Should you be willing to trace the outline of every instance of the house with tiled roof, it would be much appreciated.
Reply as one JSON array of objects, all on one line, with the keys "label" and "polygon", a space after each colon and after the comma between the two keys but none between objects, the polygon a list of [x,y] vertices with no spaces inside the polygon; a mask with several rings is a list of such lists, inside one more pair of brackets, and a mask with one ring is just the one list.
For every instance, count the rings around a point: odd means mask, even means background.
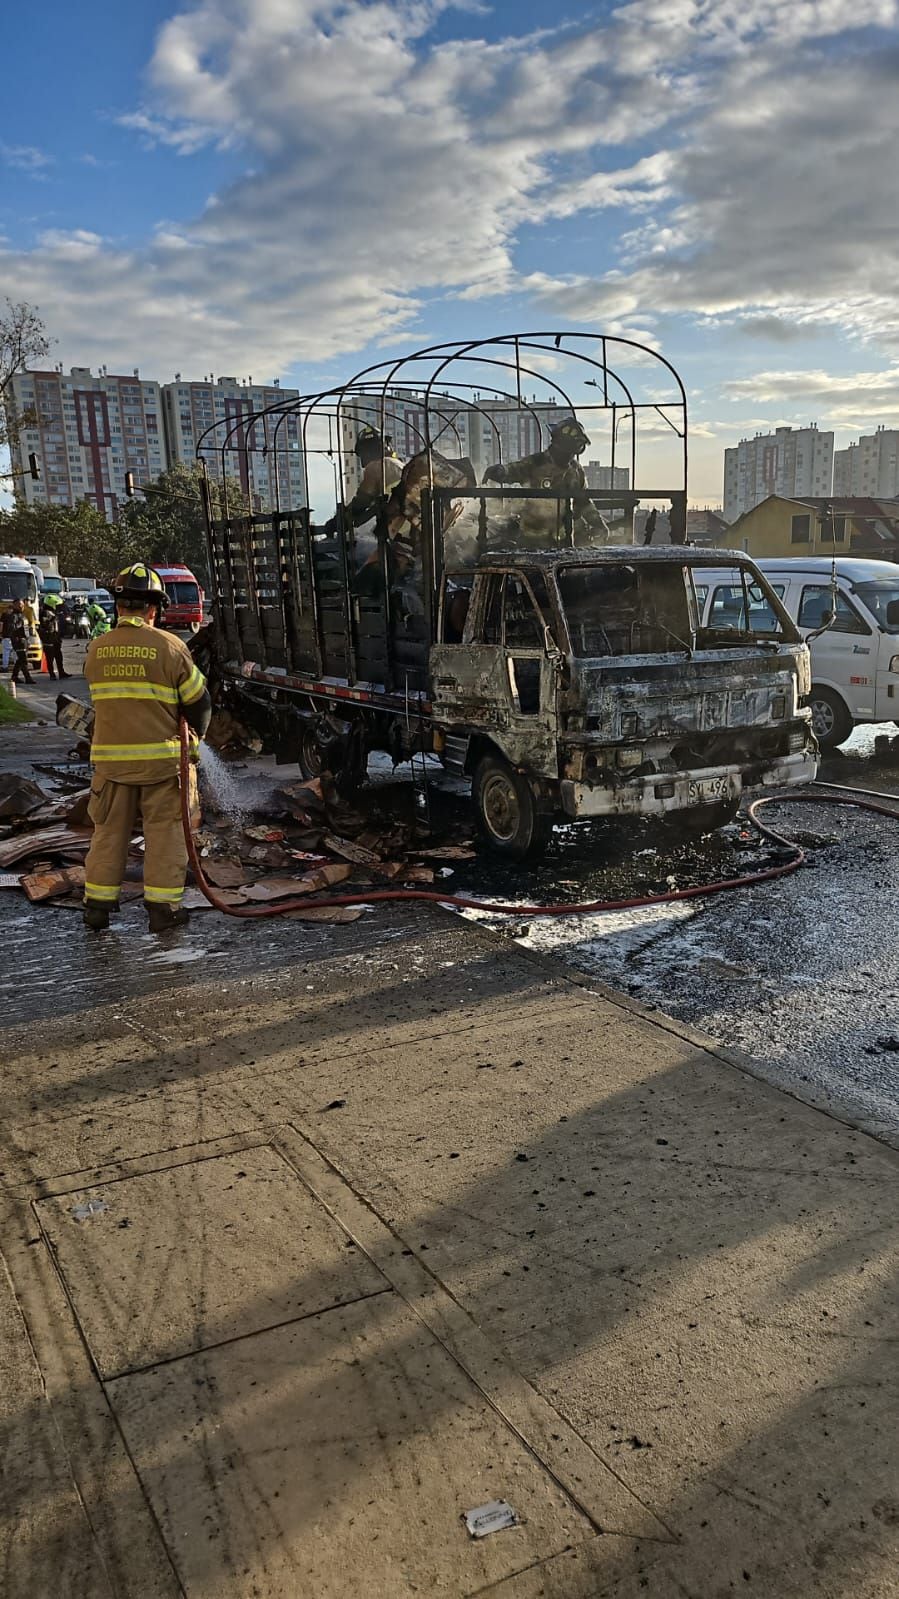
[{"label": "house with tiled roof", "polygon": [[757,558],[841,554],[899,561],[899,499],[877,499],[866,497],[803,497],[793,498],[771,495],[727,527],[718,542],[719,547],[735,548]]}]

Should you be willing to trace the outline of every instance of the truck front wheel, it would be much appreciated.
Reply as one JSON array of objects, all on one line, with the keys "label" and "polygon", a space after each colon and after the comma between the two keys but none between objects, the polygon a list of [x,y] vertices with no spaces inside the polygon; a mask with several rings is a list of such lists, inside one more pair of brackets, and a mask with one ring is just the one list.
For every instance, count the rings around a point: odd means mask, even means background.
[{"label": "truck front wheel", "polygon": [[536,797],[526,777],[498,755],[487,755],[480,760],[475,770],[472,786],[472,795],[482,835],[493,850],[511,859],[521,859],[543,848],[552,830],[552,819],[538,810]]}]

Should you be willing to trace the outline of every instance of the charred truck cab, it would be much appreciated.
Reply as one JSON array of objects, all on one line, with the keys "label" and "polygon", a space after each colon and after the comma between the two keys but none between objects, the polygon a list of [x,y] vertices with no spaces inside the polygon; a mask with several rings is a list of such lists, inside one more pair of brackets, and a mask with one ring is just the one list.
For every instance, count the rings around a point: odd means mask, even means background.
[{"label": "charred truck cab", "polygon": [[[808,651],[777,596],[748,556],[686,545],[687,414],[683,385],[665,358],[631,340],[584,333],[539,333],[434,347],[366,370],[338,389],[278,402],[258,413],[217,422],[198,440],[198,460],[223,480],[238,475],[228,453],[264,449],[276,503],[268,513],[214,518],[206,495],[213,638],[200,638],[221,697],[309,776],[328,767],[347,789],[364,781],[369,752],[385,750],[397,761],[436,754],[451,773],[469,776],[482,834],[497,851],[520,858],[542,843],[556,819],[677,815],[691,828],[714,828],[734,815],[745,785],[806,783],[816,775],[816,752],[809,711],[799,708],[810,687]],[[743,606],[737,627],[703,627],[693,573],[720,564],[745,596],[761,588],[768,606]],[[337,488],[334,513],[320,519],[309,505],[281,507],[282,485],[294,482],[295,451],[301,451],[310,502]],[[656,486],[638,472],[637,439],[648,432]],[[579,464],[588,446],[606,458]]]},{"label": "charred truck cab", "polygon": [[[434,715],[443,732],[446,765],[471,774],[481,825],[495,847],[513,854],[525,854],[559,818],[677,814],[698,829],[717,827],[735,815],[745,785],[802,783],[814,779],[817,762],[809,712],[799,707],[809,685],[808,651],[775,596],[771,596],[773,622],[762,635],[701,629],[692,572],[716,562],[758,584],[758,570],[745,557],[672,547],[656,549],[610,548],[539,554],[509,554],[476,570],[461,642],[436,644],[431,653]],[[443,614],[450,594],[459,576],[445,579]]]}]

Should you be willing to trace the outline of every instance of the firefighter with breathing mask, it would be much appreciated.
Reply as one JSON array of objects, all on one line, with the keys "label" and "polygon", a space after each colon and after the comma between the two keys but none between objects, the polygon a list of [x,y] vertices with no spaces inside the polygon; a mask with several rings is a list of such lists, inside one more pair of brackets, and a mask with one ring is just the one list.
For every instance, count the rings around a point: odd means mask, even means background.
[{"label": "firefighter with breathing mask", "polygon": [[549,425],[550,441],[548,448],[516,461],[492,465],[484,472],[484,482],[521,485],[527,488],[553,491],[559,500],[543,499],[513,503],[513,510],[523,542],[527,547],[539,547],[558,542],[558,535],[564,526],[565,506],[558,502],[570,499],[575,543],[579,545],[601,544],[609,541],[609,528],[589,496],[584,472],[577,459],[590,442],[584,428],[573,415]]}]

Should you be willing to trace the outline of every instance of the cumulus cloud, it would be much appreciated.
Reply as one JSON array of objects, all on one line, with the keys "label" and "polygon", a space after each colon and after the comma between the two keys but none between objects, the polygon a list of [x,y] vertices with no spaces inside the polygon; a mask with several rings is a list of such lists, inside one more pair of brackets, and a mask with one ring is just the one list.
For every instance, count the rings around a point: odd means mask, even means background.
[{"label": "cumulus cloud", "polygon": [[852,427],[861,423],[894,420],[899,416],[899,361],[882,370],[862,370],[844,373],[832,373],[822,369],[762,371],[748,378],[728,381],[722,386],[727,399],[764,406],[774,404],[784,409],[823,410],[832,425]]},{"label": "cumulus cloud", "polygon": [[52,164],[51,157],[35,146],[0,143],[0,161],[11,169],[22,171],[32,176],[41,177],[46,175],[45,169]]},{"label": "cumulus cloud", "polygon": [[[200,0],[162,25],[148,70],[145,101],[121,119],[139,138],[189,158],[203,146],[226,147],[243,170],[196,216],[167,221],[134,250],[81,234],[44,236],[32,251],[0,251],[0,286],[26,281],[66,352],[82,353],[85,327],[102,329],[104,359],[149,361],[161,371],[194,363],[273,372],[411,333],[432,296],[476,299],[514,292],[567,322],[583,319],[651,334],[667,314],[744,322],[750,335],[786,339],[788,330],[832,328],[899,344],[899,243],[893,225],[899,104],[888,32],[897,26],[897,0],[634,0],[595,22],[495,40],[472,38],[471,12],[453,38],[450,7],[436,0]],[[523,226],[611,213],[620,242],[595,274],[521,271],[517,243]]]}]

